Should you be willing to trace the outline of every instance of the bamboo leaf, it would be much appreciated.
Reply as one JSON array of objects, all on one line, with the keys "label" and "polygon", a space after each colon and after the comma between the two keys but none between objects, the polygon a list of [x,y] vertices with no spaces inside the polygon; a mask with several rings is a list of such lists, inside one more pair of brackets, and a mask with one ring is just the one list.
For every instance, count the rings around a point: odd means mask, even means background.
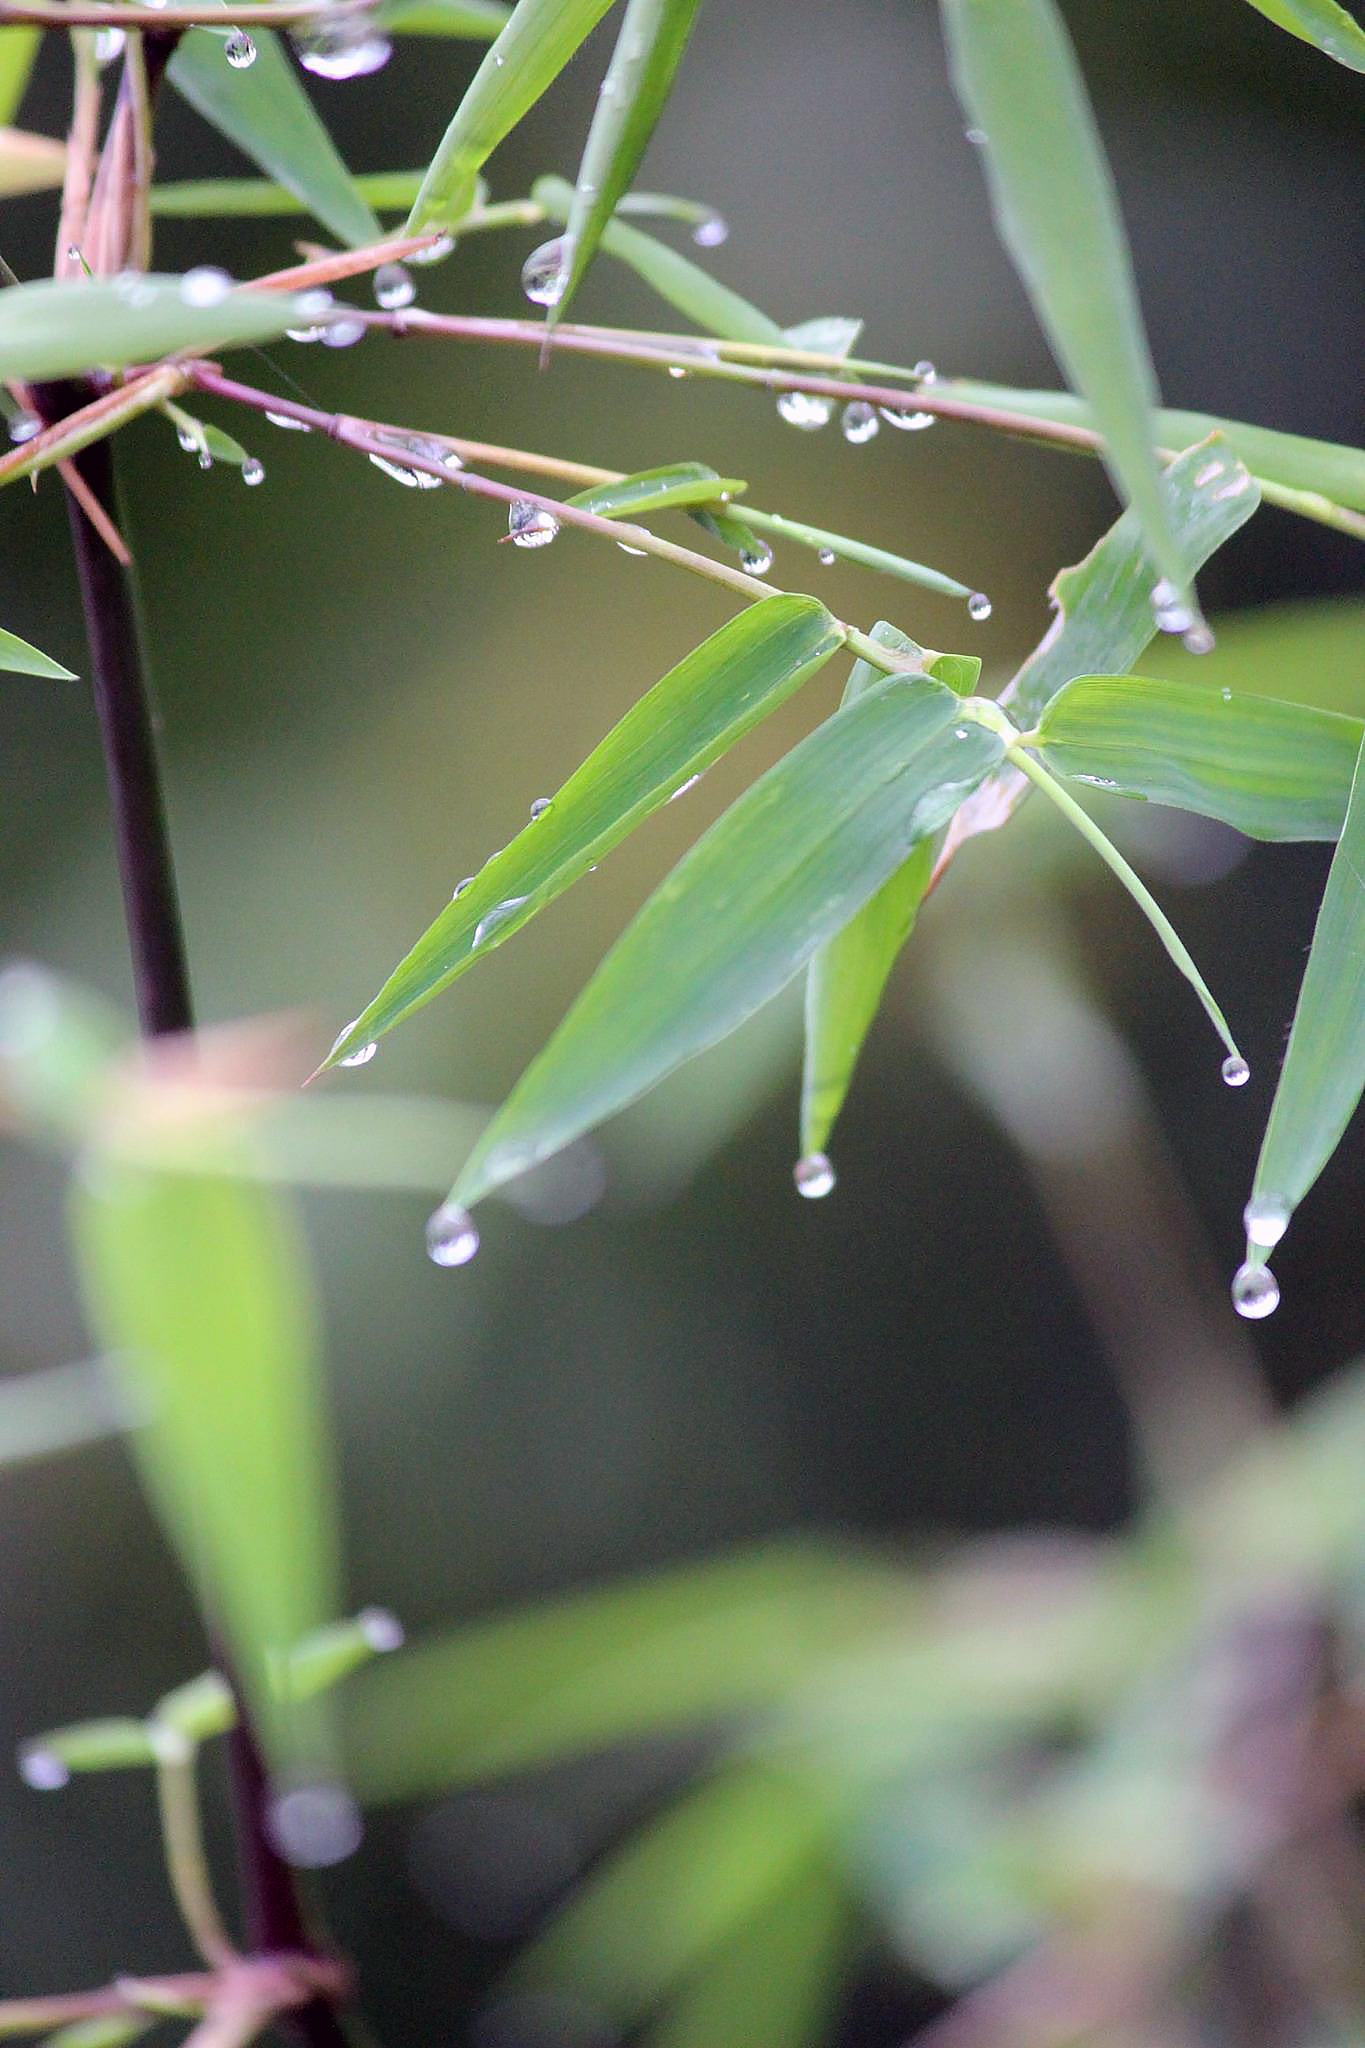
[{"label": "bamboo leaf", "polygon": [[1365,31],[1337,0],[1249,0],[1249,4],[1279,27],[1356,72],[1365,72]]},{"label": "bamboo leaf", "polygon": [[74,680],[74,673],[18,636],[0,628],[0,669],[63,680]]},{"label": "bamboo leaf", "polygon": [[558,256],[562,290],[547,312],[550,326],[566,311],[620,199],[625,195],[665,104],[694,23],[700,0],[627,0],[618,37],[589,130]]},{"label": "bamboo leaf", "polygon": [[[1358,760],[1342,832],[1328,876],[1282,1068],[1258,1161],[1248,1211],[1248,1264],[1255,1273],[1337,1147],[1365,1088],[1365,779]],[[1265,1314],[1278,1297],[1253,1292],[1249,1302],[1239,1301],[1244,1313]]]},{"label": "bamboo leaf", "polygon": [[1091,403],[1106,440],[1107,459],[1116,487],[1137,513],[1151,560],[1186,605],[1192,568],[1160,487],[1153,413],[1158,397],[1117,199],[1081,74],[1055,0],[940,0],[956,90],[969,119],[984,135],[983,149],[997,226],[1065,373]]},{"label": "bamboo leaf", "polygon": [[326,1064],[334,1064],[393,1027],[502,942],[575,881],[640,822],[709,765],[820,668],[842,644],[841,628],[814,598],[773,594],[731,620],[676,666],[627,713],[539,815],[483,868],[431,925],[333,1049]]},{"label": "bamboo leaf", "polygon": [[309,211],[344,244],[358,247],[381,239],[382,230],[369,204],[363,199],[288,58],[277,34],[253,31],[257,58],[247,69],[234,69],[225,62],[221,38],[202,28],[183,34],[167,72],[172,84],[197,112],[273,179],[297,196]]},{"label": "bamboo leaf", "polygon": [[500,0],[381,0],[373,15],[376,26],[390,33],[491,41],[504,29],[511,16],[511,8]]},{"label": "bamboo leaf", "polygon": [[180,277],[129,275],[111,280],[41,281],[0,291],[0,378],[33,381],[75,374],[98,366],[123,367],[187,349],[224,348],[268,340],[306,319],[308,311],[297,296],[236,291],[210,305],[197,304],[185,294]]},{"label": "bamboo leaf", "polygon": [[495,148],[545,92],[607,10],[613,0],[519,0],[508,21],[486,55],[446,130],[411,210],[405,230],[409,234],[453,226],[472,203],[477,175]]},{"label": "bamboo leaf", "polygon": [[942,595],[968,600],[974,595],[970,587],[933,568],[853,538],[781,515],[761,511],[746,504],[742,516],[748,526],[812,549],[819,553],[827,553]]},{"label": "bamboo leaf", "polygon": [[1072,779],[1216,818],[1255,838],[1270,840],[1335,840],[1340,834],[1364,728],[1360,720],[1273,699],[1137,677],[1076,678],[1052,699],[1039,722],[1040,754],[1050,768]]},{"label": "bamboo leaf", "polygon": [[11,123],[22,102],[39,46],[40,29],[30,26],[13,26],[0,30],[0,127]]},{"label": "bamboo leaf", "polygon": [[591,486],[565,501],[592,511],[603,517],[633,519],[652,511],[723,501],[748,489],[744,480],[720,477],[713,469],[701,463],[687,462],[629,475],[616,482]]},{"label": "bamboo leaf", "polygon": [[[63,181],[66,161],[66,145],[52,138],[7,127],[0,127],[0,197],[12,197],[35,192],[60,189]],[[5,35],[26,31],[0,31],[0,49]]]},{"label": "bamboo leaf", "polygon": [[701,839],[644,906],[485,1132],[457,1181],[451,1204],[466,1205],[550,1155],[642,1094],[684,1061],[726,1036],[796,975],[823,939],[844,924],[896,869],[916,840],[940,825],[1001,757],[1004,743],[982,725],[960,720],[961,704],[951,691],[921,676],[890,678],[824,723],[747,791]]}]

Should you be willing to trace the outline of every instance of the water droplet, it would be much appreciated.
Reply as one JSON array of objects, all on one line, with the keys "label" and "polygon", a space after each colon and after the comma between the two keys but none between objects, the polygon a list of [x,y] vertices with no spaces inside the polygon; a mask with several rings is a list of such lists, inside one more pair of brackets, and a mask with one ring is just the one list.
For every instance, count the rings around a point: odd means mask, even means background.
[{"label": "water droplet", "polygon": [[467,876],[458,883],[452,893],[452,901],[456,900],[464,894],[472,884],[475,878],[471,876]]},{"label": "water droplet", "polygon": [[844,407],[841,419],[842,431],[845,439],[854,445],[861,445],[875,436],[879,430],[879,422],[875,408],[865,401],[853,401]]},{"label": "water droplet", "polygon": [[228,37],[224,45],[224,52],[227,62],[232,68],[241,69],[249,68],[255,61],[257,53],[255,43],[245,31],[237,27]]},{"label": "water droplet", "polygon": [[933,425],[935,416],[932,412],[909,408],[892,408],[883,406],[879,408],[881,418],[889,425],[901,431],[922,431]]},{"label": "water droplet", "polygon": [[281,429],[291,431],[297,431],[305,434],[311,431],[310,426],[305,422],[283,414],[267,411],[264,416],[270,423]]},{"label": "water droplet", "polygon": [[673,802],[684,796],[701,782],[703,771],[697,771],[676,788],[668,798],[668,802]]},{"label": "water droplet", "polygon": [[213,266],[198,266],[185,273],[180,282],[180,296],[187,305],[202,308],[220,304],[232,289],[232,280],[226,271]]},{"label": "water droplet", "polygon": [[988,139],[986,131],[978,127],[968,127],[963,130],[965,139],[974,147],[984,147],[987,143]]},{"label": "water droplet", "polygon": [[971,728],[966,725],[957,725],[954,729],[954,739],[960,741],[964,741],[970,738],[971,734]]},{"label": "water droplet", "polygon": [[990,618],[993,608],[990,598],[983,592],[975,592],[970,595],[967,601],[968,616],[974,621],[980,623]]},{"label": "water droplet", "polygon": [[557,305],[563,297],[569,278],[569,262],[564,238],[558,237],[540,245],[526,259],[521,272],[521,283],[524,294],[532,303],[549,307]]},{"label": "water droplet", "polygon": [[808,1199],[818,1199],[826,1196],[834,1189],[836,1177],[830,1160],[821,1152],[802,1157],[796,1164],[792,1174],[797,1193]]},{"label": "water droplet", "polygon": [[388,1609],[378,1606],[369,1606],[360,1611],[356,1618],[357,1625],[364,1640],[369,1648],[379,1654],[391,1653],[402,1647],[405,1640],[405,1630],[400,1620]]},{"label": "water droplet", "polygon": [[922,359],[913,366],[913,374],[920,384],[925,385],[932,384],[937,381],[937,370],[933,362],[928,359]]},{"label": "water droplet", "polygon": [[1186,651],[1195,655],[1204,655],[1213,651],[1215,646],[1215,636],[1205,622],[1199,621],[1187,629],[1182,635],[1182,644]]},{"label": "water droplet", "polygon": [[1291,1206],[1285,1198],[1272,1192],[1252,1196],[1245,1207],[1243,1220],[1247,1236],[1251,1244],[1263,1250],[1273,1249],[1284,1235],[1290,1221]]},{"label": "water droplet", "polygon": [[1230,687],[1224,686],[1220,692],[1221,701],[1225,703],[1231,703],[1232,699],[1232,691]]},{"label": "water droplet", "polygon": [[70,1774],[68,1767],[55,1753],[36,1744],[21,1747],[17,1760],[19,1775],[31,1789],[47,1791],[59,1790],[69,1782]]},{"label": "water droplet", "polygon": [[688,374],[685,368],[679,364],[669,365],[668,374],[673,380],[683,380]]},{"label": "water droplet", "polygon": [[11,442],[16,445],[23,445],[37,436],[43,430],[43,423],[40,417],[30,411],[22,410],[11,416],[8,425],[8,435]]},{"label": "water droplet", "polygon": [[496,68],[502,68],[506,63],[505,55],[501,53],[495,53],[493,57],[493,63]]},{"label": "water droplet", "polygon": [[1221,1069],[1222,1078],[1225,1084],[1232,1088],[1241,1088],[1250,1080],[1250,1069],[1246,1060],[1238,1054],[1230,1054],[1224,1059]]},{"label": "water droplet", "polygon": [[383,310],[396,310],[410,305],[416,297],[416,286],[404,265],[395,262],[380,265],[373,274],[372,285],[376,302]]},{"label": "water droplet", "polygon": [[508,898],[493,907],[477,925],[473,934],[472,947],[476,949],[485,943],[528,899],[525,895]]},{"label": "water droplet", "polygon": [[833,400],[800,389],[782,393],[777,400],[777,409],[780,416],[787,424],[805,431],[814,431],[824,427],[833,413]]},{"label": "water droplet", "polygon": [[727,221],[716,211],[703,216],[693,227],[692,238],[695,245],[704,248],[712,248],[722,245],[728,239],[729,229]]},{"label": "water droplet", "polygon": [[619,550],[630,556],[641,558],[645,556],[647,551],[621,541],[616,542]]},{"label": "water droplet", "polygon": [[[464,463],[457,453],[436,440],[380,428],[373,430],[371,438],[404,454],[414,455],[452,471],[461,469]],[[395,481],[407,487],[425,490],[441,488],[441,479],[427,470],[413,468],[410,464],[389,459],[369,450],[369,461]]]},{"label": "water droplet", "polygon": [[541,797],[534,800],[531,804],[529,814],[532,821],[538,820],[551,808],[551,799],[547,797]]},{"label": "water droplet", "polygon": [[434,241],[425,247],[412,253],[407,259],[409,263],[423,267],[434,265],[446,259],[452,252],[455,246],[455,237],[448,233],[441,233]]},{"label": "water droplet", "polygon": [[95,40],[95,59],[98,66],[103,68],[112,62],[122,53],[125,43],[125,33],[121,28],[107,26],[97,30]]},{"label": "water droplet", "polygon": [[516,547],[528,549],[540,548],[552,542],[559,532],[559,522],[552,514],[528,500],[516,500],[509,506],[508,531]]},{"label": "water droplet", "polygon": [[268,1829],[276,1848],[289,1863],[302,1868],[325,1868],[340,1862],[356,1851],[364,1829],[356,1802],[344,1788],[336,1784],[318,1783],[297,1786],[273,1798],[268,1812]]},{"label": "water droplet", "polygon": [[198,465],[202,471],[209,471],[213,465],[213,458],[207,447],[201,447],[198,456]]},{"label": "water droplet", "polygon": [[265,475],[264,464],[257,458],[249,456],[241,467],[242,482],[249,487],[256,486],[263,482]]},{"label": "water droplet", "polygon": [[336,349],[346,348],[356,344],[362,339],[366,331],[365,323],[357,317],[343,312],[331,318],[322,326],[321,339],[325,347]]},{"label": "water droplet", "polygon": [[1239,1315],[1247,1319],[1258,1320],[1267,1317],[1277,1308],[1280,1298],[1279,1285],[1267,1267],[1246,1262],[1238,1268],[1233,1280],[1231,1290],[1233,1303]]},{"label": "water droplet", "polygon": [[374,33],[363,19],[357,19],[301,37],[295,37],[295,45],[301,65],[316,76],[332,80],[344,80],[373,73],[385,65],[391,54],[391,44],[387,37]]},{"label": "water droplet", "polygon": [[1161,632],[1183,634],[1194,625],[1194,615],[1172,581],[1162,578],[1152,587],[1151,600],[1156,625]]},{"label": "water droplet", "polygon": [[[378,1046],[374,1041],[361,1046],[338,1062],[341,1067],[351,1068],[367,1065],[375,1055]],[[332,1048],[333,1054],[336,1049],[349,1035],[358,1019],[353,1019],[338,1035]]]},{"label": "water droplet", "polygon": [[837,559],[834,549],[823,547],[819,549],[817,558],[820,564],[825,567],[832,566]]},{"label": "water droplet", "polygon": [[771,567],[773,558],[772,548],[766,543],[760,540],[751,548],[744,548],[740,554],[740,565],[747,574],[759,577],[766,575]]},{"label": "water droplet", "polygon": [[443,1203],[427,1220],[425,1235],[427,1255],[434,1264],[446,1268],[462,1266],[470,1261],[479,1250],[479,1233],[468,1211],[452,1203]]},{"label": "water droplet", "polygon": [[195,429],[187,425],[179,425],[176,430],[178,446],[185,452],[192,453],[199,449],[200,445],[199,437]]}]

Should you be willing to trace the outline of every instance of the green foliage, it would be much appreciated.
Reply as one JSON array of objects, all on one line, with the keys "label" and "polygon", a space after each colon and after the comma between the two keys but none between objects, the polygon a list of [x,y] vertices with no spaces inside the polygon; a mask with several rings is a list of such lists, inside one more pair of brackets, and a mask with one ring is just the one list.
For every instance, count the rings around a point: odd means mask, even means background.
[{"label": "green foliage", "polygon": [[1358,72],[1365,71],[1365,31],[1337,0],[1248,0],[1250,4],[1268,19],[1298,38],[1312,45],[1345,66]]},{"label": "green foliage", "polygon": [[72,672],[18,636],[0,629],[0,668],[9,671],[48,677],[60,680],[75,680]]},{"label": "green foliage", "polygon": [[139,277],[100,281],[30,283],[0,293],[0,378],[36,380],[69,376],[98,366],[123,367],[187,349],[228,348],[272,339],[308,317],[297,296],[240,291],[201,305],[177,277]]}]

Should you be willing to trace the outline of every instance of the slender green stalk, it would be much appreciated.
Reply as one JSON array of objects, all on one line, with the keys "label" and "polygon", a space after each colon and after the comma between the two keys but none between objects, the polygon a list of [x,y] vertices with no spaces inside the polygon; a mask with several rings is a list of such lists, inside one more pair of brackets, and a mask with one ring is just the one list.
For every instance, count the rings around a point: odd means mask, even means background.
[{"label": "slender green stalk", "polygon": [[236,1954],[218,1910],[204,1848],[197,1791],[195,1748],[179,1731],[153,1723],[157,1753],[156,1782],[165,1863],[177,1907],[199,1955],[212,1967],[222,1967]]}]

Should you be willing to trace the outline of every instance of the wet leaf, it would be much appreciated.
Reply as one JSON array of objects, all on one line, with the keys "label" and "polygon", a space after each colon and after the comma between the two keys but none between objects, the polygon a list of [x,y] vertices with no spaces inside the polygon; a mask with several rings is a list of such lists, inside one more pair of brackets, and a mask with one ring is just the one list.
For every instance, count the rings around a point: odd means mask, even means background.
[{"label": "wet leaf", "polygon": [[269,340],[306,318],[297,296],[236,291],[209,306],[188,303],[179,277],[138,276],[111,280],[41,281],[0,291],[0,378],[34,381],[72,375],[98,366],[123,367],[187,349],[229,348]]}]

